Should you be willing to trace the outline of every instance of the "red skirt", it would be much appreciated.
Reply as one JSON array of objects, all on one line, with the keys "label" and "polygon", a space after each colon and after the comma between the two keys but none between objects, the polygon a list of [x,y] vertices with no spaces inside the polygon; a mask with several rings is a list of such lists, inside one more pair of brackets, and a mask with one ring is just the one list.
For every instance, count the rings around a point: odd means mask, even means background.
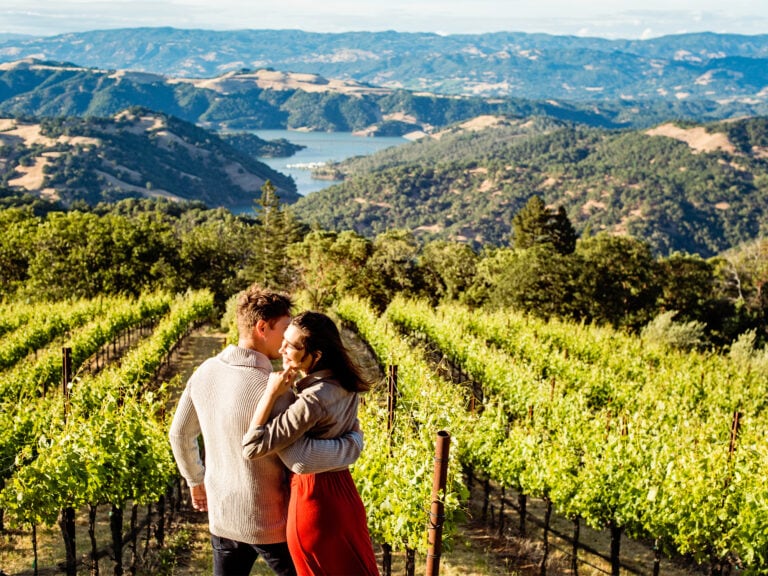
[{"label": "red skirt", "polygon": [[287,523],[287,542],[298,576],[379,576],[379,571],[368,530],[364,507],[349,470],[316,474],[293,474],[291,481],[291,490]]}]

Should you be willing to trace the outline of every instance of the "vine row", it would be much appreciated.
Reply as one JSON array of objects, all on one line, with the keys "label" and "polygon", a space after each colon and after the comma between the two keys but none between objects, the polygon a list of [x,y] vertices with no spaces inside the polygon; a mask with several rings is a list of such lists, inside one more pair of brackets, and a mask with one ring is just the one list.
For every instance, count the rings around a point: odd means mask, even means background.
[{"label": "vine row", "polygon": [[[419,333],[440,348],[481,384],[485,398],[469,438],[466,464],[487,474],[501,485],[550,502],[563,517],[585,520],[589,526],[656,540],[666,551],[690,555],[697,561],[723,567],[732,566],[757,574],[768,566],[768,536],[760,526],[768,525],[768,490],[761,478],[768,462],[764,400],[757,392],[766,375],[740,371],[735,361],[711,354],[684,354],[659,350],[639,350],[636,342],[606,350],[598,337],[594,352],[589,352],[589,338],[575,328],[573,338],[556,326],[548,336],[546,322],[527,329],[519,324],[509,335],[482,327],[486,318],[449,307],[432,308],[426,303],[395,299],[385,313],[388,318],[408,332]],[[611,352],[625,362],[612,360],[613,368],[605,375],[603,357]],[[573,360],[577,368],[568,367],[570,344],[579,351]],[[558,347],[530,343],[559,341]],[[587,359],[596,358],[595,377]]]}]

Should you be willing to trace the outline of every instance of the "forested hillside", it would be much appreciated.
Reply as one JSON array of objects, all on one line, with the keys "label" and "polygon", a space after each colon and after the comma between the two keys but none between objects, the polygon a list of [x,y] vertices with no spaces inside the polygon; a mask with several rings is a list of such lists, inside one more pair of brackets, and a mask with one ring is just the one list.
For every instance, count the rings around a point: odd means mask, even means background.
[{"label": "forested hillside", "polygon": [[162,197],[178,200],[198,200],[210,206],[251,207],[260,196],[261,188],[268,179],[275,185],[284,201],[291,202],[299,198],[293,180],[256,160],[252,154],[255,148],[284,149],[285,143],[275,143],[273,147],[251,135],[231,135],[230,143],[213,133],[173,117],[133,107],[110,118],[82,118],[72,117],[35,120],[0,118],[0,185],[37,195],[69,205],[77,201],[93,204],[133,197]]},{"label": "forested hillside", "polygon": [[667,123],[643,130],[603,130],[536,116],[525,120],[496,116],[478,117],[407,144],[322,169],[323,175],[346,181],[302,198],[296,193],[294,181],[254,159],[256,154],[291,153],[290,142],[267,143],[248,133],[215,134],[172,117],[135,108],[111,118],[4,119],[0,125],[0,185],[70,205],[79,200],[91,204],[131,197],[157,197],[200,201],[210,207],[251,208],[267,179],[275,185],[281,202],[295,203],[295,213],[303,222],[334,230],[353,230],[370,238],[393,228],[409,229],[423,240],[446,239],[468,243],[474,249],[512,244],[512,217],[535,195],[552,208],[562,208],[579,235],[603,231],[628,235],[647,241],[655,253],[667,255],[679,250],[708,257],[766,234],[768,206],[768,120],[762,117],[713,124]]},{"label": "forested hillside", "polygon": [[456,128],[435,139],[427,139],[332,167],[340,175],[346,174],[346,182],[302,198],[295,206],[296,214],[306,221],[337,230],[352,229],[370,237],[393,228],[408,228],[426,239],[437,238],[465,241],[475,247],[510,244],[512,217],[534,196],[539,196],[551,207],[564,209],[578,233],[605,231],[633,236],[648,241],[656,253],[665,254],[681,251],[708,256],[768,233],[768,119],[753,118],[705,125],[666,123],[647,130],[613,131],[561,124],[546,120],[490,122],[485,129]]},{"label": "forested hillside", "polygon": [[621,99],[580,102],[548,98],[537,100],[525,99],[512,95],[501,98],[470,96],[457,97],[393,88],[384,88],[307,73],[297,74],[262,68],[251,70],[245,68],[207,78],[169,77],[126,70],[93,69],[67,63],[24,60],[0,65],[0,114],[19,116],[112,116],[128,106],[141,106],[197,124],[221,130],[266,129],[284,128],[323,131],[363,131],[371,135],[401,135],[418,131],[430,133],[454,123],[490,113],[523,118],[537,115],[602,127],[648,126],[670,118],[717,119],[768,112],[761,99],[717,101],[657,98],[642,100]]}]

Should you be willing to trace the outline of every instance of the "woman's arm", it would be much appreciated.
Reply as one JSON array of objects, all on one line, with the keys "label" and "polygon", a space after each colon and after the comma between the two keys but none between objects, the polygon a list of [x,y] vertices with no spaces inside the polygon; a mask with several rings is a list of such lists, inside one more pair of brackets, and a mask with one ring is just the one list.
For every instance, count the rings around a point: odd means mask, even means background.
[{"label": "woman's arm", "polygon": [[260,402],[249,429],[243,437],[242,444],[244,457],[251,459],[261,457],[273,452],[284,448],[294,443],[316,424],[325,414],[325,408],[322,401],[315,394],[305,392],[297,396],[296,400],[284,411],[270,419],[269,414],[281,393],[280,389],[288,389],[280,376],[270,376],[271,384]]},{"label": "woman's arm", "polygon": [[290,368],[281,372],[274,372],[270,373],[266,389],[259,401],[253,417],[250,424],[251,429],[257,426],[263,426],[269,421],[269,417],[275,402],[280,396],[289,391],[293,382],[296,371]]}]

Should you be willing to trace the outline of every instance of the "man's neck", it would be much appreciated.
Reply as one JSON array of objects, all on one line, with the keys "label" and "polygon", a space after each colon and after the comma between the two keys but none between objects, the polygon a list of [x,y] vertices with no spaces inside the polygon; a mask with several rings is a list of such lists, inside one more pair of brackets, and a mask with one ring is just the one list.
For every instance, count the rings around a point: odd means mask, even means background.
[{"label": "man's neck", "polygon": [[238,347],[244,348],[258,352],[268,357],[262,342],[249,338],[240,338],[238,341]]}]

